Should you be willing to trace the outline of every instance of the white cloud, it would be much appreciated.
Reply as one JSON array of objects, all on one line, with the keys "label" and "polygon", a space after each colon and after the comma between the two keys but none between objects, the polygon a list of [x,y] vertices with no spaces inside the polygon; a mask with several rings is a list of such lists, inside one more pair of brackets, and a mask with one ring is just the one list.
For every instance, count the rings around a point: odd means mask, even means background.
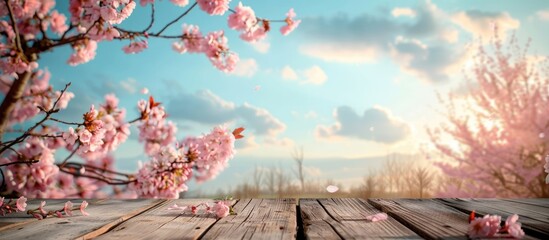
[{"label": "white cloud", "polygon": [[362,116],[358,115],[353,109],[347,106],[339,106],[334,113],[335,123],[329,126],[322,125],[318,125],[315,131],[316,138],[332,139],[336,138],[349,137],[390,144],[403,140],[411,134],[411,127],[403,121],[393,116],[389,110],[378,106],[365,110]]},{"label": "white cloud", "polygon": [[131,78],[126,79],[128,80],[122,81],[120,83],[120,87],[129,93],[133,93],[137,92],[138,84],[136,80],[137,79]]},{"label": "white cloud", "polygon": [[410,17],[414,17],[416,16],[416,12],[412,9],[408,8],[394,8],[391,12],[391,14],[395,17],[406,16]]},{"label": "white cloud", "polygon": [[328,77],[327,76],[323,70],[319,66],[315,65],[308,69],[304,70],[303,74],[306,80],[302,81],[302,84],[306,84],[321,85],[325,83]]},{"label": "white cloud", "polygon": [[519,28],[520,24],[520,21],[511,17],[509,13],[505,12],[486,12],[475,10],[469,11],[463,11],[456,14],[452,17],[453,22],[472,34],[476,37],[480,37],[484,39],[489,39],[494,36],[494,28],[497,24],[498,30],[498,35],[504,38],[507,31]]},{"label": "white cloud", "polygon": [[297,80],[298,78],[297,73],[288,65],[284,67],[281,72],[282,78],[285,80]]},{"label": "white cloud", "polygon": [[253,77],[257,71],[258,69],[258,65],[255,59],[241,59],[237,64],[234,71],[231,74],[242,77]]},{"label": "white cloud", "polygon": [[269,50],[271,45],[270,46],[270,42],[265,38],[265,39],[251,43],[253,48],[258,52],[263,54],[268,53]]},{"label": "white cloud", "polygon": [[[287,141],[284,139],[278,139],[278,135],[284,132],[286,128],[285,124],[273,115],[266,109],[254,106],[247,103],[240,105],[225,100],[208,90],[203,90],[194,94],[180,93],[168,101],[167,108],[171,118],[175,119],[184,120],[210,125],[215,124],[221,124],[230,122],[241,121],[246,129],[245,136],[252,136],[263,137],[265,143],[273,143],[277,141]],[[254,139],[249,140],[251,141],[242,144],[246,146],[254,146]]]},{"label": "white cloud", "polygon": [[376,46],[361,46],[357,44],[356,48],[348,45],[344,46],[340,43],[323,43],[321,44],[310,44],[303,46],[299,48],[300,52],[308,56],[318,58],[328,62],[353,63],[370,63],[375,62],[377,56],[379,51]]},{"label": "white cloud", "polygon": [[536,13],[537,17],[542,20],[547,21],[549,21],[549,9],[545,10],[541,10]]}]

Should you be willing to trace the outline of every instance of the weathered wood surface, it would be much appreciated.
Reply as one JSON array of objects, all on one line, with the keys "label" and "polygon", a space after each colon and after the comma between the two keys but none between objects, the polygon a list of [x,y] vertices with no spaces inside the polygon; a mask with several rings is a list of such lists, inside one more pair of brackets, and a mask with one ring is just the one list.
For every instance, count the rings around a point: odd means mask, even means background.
[{"label": "weathered wood surface", "polygon": [[[414,239],[422,238],[433,239],[466,239],[469,212],[474,210],[481,215],[488,214],[497,214],[505,218],[511,214],[517,214],[527,235],[524,239],[549,239],[549,199],[307,199],[245,199],[233,201],[236,214],[218,220],[211,214],[194,216],[183,214],[179,211],[166,210],[175,203],[179,205],[192,205],[211,200],[199,199],[177,199],[175,200],[91,200],[87,210],[91,216],[81,216],[78,212],[74,217],[58,218],[52,217],[39,221],[24,213],[11,214],[0,218],[0,239],[195,239],[379,239],[383,238]],[[365,217],[385,211],[389,216],[387,221],[371,222]],[[67,200],[47,200],[47,209],[60,209]],[[27,210],[38,207],[41,200],[29,200]],[[71,200],[76,206],[83,200]]]},{"label": "weathered wood surface", "polygon": [[296,228],[297,226],[296,203],[296,199],[244,199],[239,201],[235,204],[234,209],[237,215],[233,215],[220,219],[214,226],[209,229],[203,237],[203,239],[295,239],[297,234]]},{"label": "weathered wood surface", "polygon": [[469,214],[473,210],[482,216],[487,214],[494,215],[492,214],[500,215],[504,221],[509,216],[515,214],[519,214],[519,220],[525,233],[531,236],[544,239],[549,239],[549,207],[547,204],[541,205],[534,205],[528,202],[514,201],[495,199],[439,199],[443,203],[461,210]]},{"label": "weathered wood surface", "polygon": [[[93,201],[93,207],[86,209],[90,216],[82,216],[76,212],[74,217],[57,218],[53,217],[42,220],[35,220],[31,221],[26,224],[18,224],[5,226],[5,229],[0,232],[0,239],[74,239],[95,232],[106,232],[111,228],[144,211],[164,201],[165,200],[148,200],[107,200]],[[73,200],[73,203],[78,204],[83,200]]]},{"label": "weathered wood surface", "polygon": [[360,199],[301,199],[300,204],[301,213],[303,224],[304,234],[311,239],[371,239],[390,238],[421,239],[418,235],[398,222],[392,217],[385,221],[372,222],[366,219],[366,217],[380,212],[364,200]]}]

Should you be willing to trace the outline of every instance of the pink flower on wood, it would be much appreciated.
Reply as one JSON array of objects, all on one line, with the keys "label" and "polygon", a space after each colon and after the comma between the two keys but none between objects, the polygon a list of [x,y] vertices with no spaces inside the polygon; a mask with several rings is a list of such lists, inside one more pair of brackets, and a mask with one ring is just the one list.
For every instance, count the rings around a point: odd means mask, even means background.
[{"label": "pink flower on wood", "polygon": [[482,218],[476,218],[469,223],[468,234],[470,238],[474,238],[493,237],[499,230],[501,221],[501,217],[496,215],[486,215]]},{"label": "pink flower on wood", "polygon": [[513,237],[518,239],[523,238],[525,234],[523,230],[521,228],[521,223],[517,222],[519,217],[517,214],[516,214],[509,216],[506,220],[504,229],[507,229],[508,233]]},{"label": "pink flower on wood", "polygon": [[388,219],[388,215],[387,214],[382,212],[383,213],[379,213],[372,215],[367,216],[366,219],[372,222],[374,222],[386,220]]},{"label": "pink flower on wood", "polygon": [[63,209],[66,214],[66,215],[71,216],[73,216],[72,210],[73,206],[73,203],[69,201],[67,201],[64,206],[64,209]]},{"label": "pink flower on wood", "polygon": [[26,202],[27,200],[28,199],[23,196],[21,196],[16,202],[16,204],[17,210],[21,211],[25,211],[26,206],[27,208],[27,204]]},{"label": "pink flower on wood", "polygon": [[230,210],[229,206],[226,205],[224,201],[219,201],[211,208],[211,212],[212,210],[216,215],[218,218],[222,218],[227,216],[230,214]]},{"label": "pink flower on wood", "polygon": [[47,215],[47,211],[44,210],[44,207],[46,203],[46,201],[41,201],[41,202],[38,209],[40,212],[40,213],[45,215],[46,213]]},{"label": "pink flower on wood", "polygon": [[88,202],[84,200],[81,204],[80,207],[80,213],[81,211],[82,215],[87,216],[89,216],[89,212],[88,214],[85,210],[88,205]]}]

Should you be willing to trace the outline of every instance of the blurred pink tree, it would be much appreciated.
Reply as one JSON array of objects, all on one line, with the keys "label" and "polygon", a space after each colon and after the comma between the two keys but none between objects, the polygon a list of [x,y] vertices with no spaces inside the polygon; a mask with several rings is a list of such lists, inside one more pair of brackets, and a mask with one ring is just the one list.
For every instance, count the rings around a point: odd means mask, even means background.
[{"label": "blurred pink tree", "polygon": [[[191,137],[177,141],[175,124],[168,120],[165,108],[152,97],[137,102],[138,116],[131,120],[126,120],[126,110],[118,107],[118,98],[112,94],[105,96],[104,103],[93,106],[84,114],[81,122],[68,122],[54,117],[57,112],[67,107],[74,94],[68,91],[69,83],[62,91],[57,91],[49,84],[50,74],[47,69],[39,69],[38,60],[41,54],[63,46],[70,46],[73,51],[66,61],[71,67],[93,60],[99,43],[116,40],[129,42],[121,49],[128,54],[136,54],[148,48],[148,41],[152,39],[172,39],[172,49],[178,53],[203,53],[217,69],[226,72],[232,71],[239,59],[237,54],[231,51],[223,31],[216,31],[203,34],[198,26],[184,25],[180,35],[168,35],[164,32],[193,10],[199,9],[210,15],[222,15],[229,13],[227,21],[229,28],[239,31],[241,40],[252,42],[263,39],[270,30],[270,22],[281,22],[280,34],[287,35],[299,25],[300,20],[294,20],[295,14],[291,8],[285,19],[275,21],[257,17],[251,8],[240,3],[233,10],[229,6],[230,0],[197,0],[192,3],[187,0],[171,0],[171,4],[182,8],[182,14],[166,24],[158,26],[155,20],[155,0],[139,0],[140,6],[151,8],[150,23],[141,30],[122,29],[119,25],[128,19],[136,7],[136,0],[69,0],[68,16],[54,9],[55,0],[0,0],[0,92],[4,94],[0,109],[0,171],[2,183],[0,190],[1,195],[50,198],[103,197],[107,192],[101,191],[107,186],[112,186],[116,197],[146,197],[177,198],[180,192],[187,190],[186,182],[193,176],[199,181],[211,179],[224,169],[234,154],[234,140],[242,137],[243,127],[232,132],[223,127],[215,127],[212,132],[199,137]],[[129,137],[131,124],[136,124],[149,161],[141,165],[137,173],[129,174],[116,171],[111,153]],[[56,161],[56,151],[63,148],[69,151],[68,157]],[[73,161],[78,156],[83,160]]]},{"label": "blurred pink tree", "polygon": [[447,123],[433,129],[427,130],[435,147],[452,161],[439,161],[438,166],[451,180],[440,194],[447,197],[549,197],[549,185],[545,184],[544,160],[549,151],[549,66],[547,58],[541,59],[527,55],[528,45],[522,49],[513,35],[506,45],[501,38],[496,35],[492,42],[492,49],[488,50],[480,46],[470,73],[466,73],[471,92],[464,97],[451,94],[448,99],[440,99],[446,106]]}]

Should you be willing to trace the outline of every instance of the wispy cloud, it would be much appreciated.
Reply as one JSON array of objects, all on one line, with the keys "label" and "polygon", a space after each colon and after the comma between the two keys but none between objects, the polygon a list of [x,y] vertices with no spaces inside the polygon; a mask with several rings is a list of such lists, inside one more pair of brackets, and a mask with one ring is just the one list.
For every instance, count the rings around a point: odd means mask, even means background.
[{"label": "wispy cloud", "polygon": [[[248,130],[247,135],[251,134],[263,137],[266,143],[271,143],[277,141],[282,141],[285,139],[279,139],[278,135],[284,132],[286,128],[285,124],[273,115],[266,109],[254,106],[248,103],[237,105],[235,103],[225,100],[208,90],[203,90],[194,94],[182,93],[171,98],[166,105],[171,118],[175,119],[192,121],[198,123],[210,125],[215,124],[220,124],[237,121],[243,121]],[[248,145],[253,144],[251,141]]]},{"label": "wispy cloud", "polygon": [[404,139],[409,136],[411,132],[411,128],[408,124],[392,115],[390,111],[381,107],[377,106],[366,110],[361,117],[353,109],[347,106],[340,106],[335,110],[334,117],[336,122],[330,126],[318,125],[315,131],[316,138],[327,139],[333,139],[338,137],[355,138],[383,143],[390,144],[395,143]]},{"label": "wispy cloud", "polygon": [[281,75],[282,79],[286,80],[297,81],[301,84],[323,85],[327,81],[328,77],[322,68],[316,65],[309,68],[299,71],[299,75],[291,66],[285,66],[281,71]]},{"label": "wispy cloud", "polygon": [[487,12],[475,10],[471,10],[469,11],[465,11],[459,12],[452,17],[454,23],[458,25],[462,28],[476,37],[480,37],[484,39],[490,39],[494,34],[494,28],[497,24],[498,30],[498,35],[505,38],[505,33],[510,30],[517,29],[520,25],[520,21],[511,17],[509,13],[505,12]]},{"label": "wispy cloud", "polygon": [[265,54],[268,53],[271,45],[267,38],[264,39],[250,44],[252,45],[252,46],[257,52]]},{"label": "wispy cloud", "polygon": [[281,74],[282,78],[285,80],[298,80],[298,77],[296,72],[289,66],[286,66],[282,69]]},{"label": "wispy cloud", "polygon": [[252,77],[255,75],[259,68],[257,63],[255,59],[241,59],[237,64],[234,70],[231,74],[242,77]]},{"label": "wispy cloud", "polygon": [[406,16],[410,17],[414,17],[416,16],[416,12],[413,9],[409,8],[394,8],[391,12],[391,14],[395,17]]}]

